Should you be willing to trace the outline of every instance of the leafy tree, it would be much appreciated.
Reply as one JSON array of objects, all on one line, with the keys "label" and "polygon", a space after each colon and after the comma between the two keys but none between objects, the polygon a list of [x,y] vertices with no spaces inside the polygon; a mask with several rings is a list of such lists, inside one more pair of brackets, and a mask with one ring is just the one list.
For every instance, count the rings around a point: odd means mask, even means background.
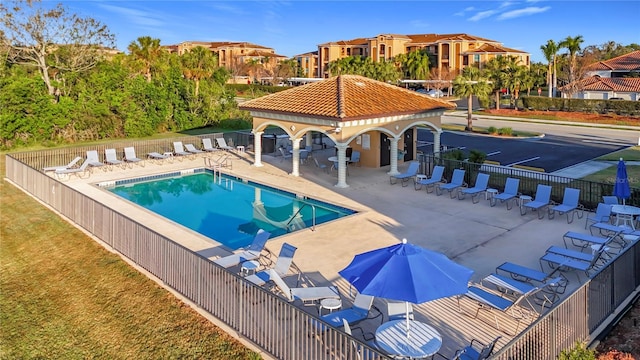
[{"label": "leafy tree", "polygon": [[424,50],[420,50],[412,51],[405,55],[405,59],[401,58],[399,59],[403,60],[402,67],[409,79],[419,79],[423,80],[427,78],[429,74],[429,57],[427,51],[423,49]]},{"label": "leafy tree", "polygon": [[515,63],[515,57],[511,56],[499,56],[490,60],[485,64],[484,71],[487,77],[490,79],[492,88],[495,95],[495,105],[496,109],[500,109],[500,98],[502,89],[506,88],[507,77],[505,76],[507,69]]},{"label": "leafy tree", "polygon": [[182,55],[181,59],[183,68],[183,75],[188,79],[195,81],[195,89],[194,96],[198,98],[200,83],[201,80],[212,76],[218,66],[218,60],[216,55],[203,47],[199,46]]},{"label": "leafy tree", "polygon": [[37,68],[50,96],[61,95],[59,84],[65,81],[65,73],[70,73],[85,71],[95,66],[105,48],[112,48],[114,44],[114,36],[108,31],[107,27],[91,17],[84,18],[69,12],[60,3],[54,9],[47,9],[37,6],[41,3],[37,0],[0,3],[0,48],[7,49],[8,60],[13,63]]},{"label": "leafy tree", "polygon": [[131,57],[133,68],[141,73],[149,83],[152,81],[152,75],[153,67],[160,58],[163,52],[162,48],[160,46],[160,40],[152,38],[149,36],[138,37],[136,41],[131,42],[128,47]]},{"label": "leafy tree", "polygon": [[548,93],[548,97],[555,97],[556,82],[557,78],[556,71],[556,59],[559,48],[558,44],[553,40],[548,40],[546,45],[543,45],[540,47],[548,63],[547,78]]},{"label": "leafy tree", "polygon": [[456,77],[453,84],[454,93],[461,97],[467,97],[467,125],[465,128],[466,131],[473,131],[472,118],[473,105],[472,100],[474,95],[482,99],[486,99],[491,91],[491,86],[488,82],[487,78],[483,76],[479,69],[472,67],[467,67],[462,70],[462,74]]},{"label": "leafy tree", "polygon": [[580,342],[576,342],[576,343],[572,349],[563,350],[558,357],[558,360],[596,360],[595,351],[587,349],[585,344]]}]

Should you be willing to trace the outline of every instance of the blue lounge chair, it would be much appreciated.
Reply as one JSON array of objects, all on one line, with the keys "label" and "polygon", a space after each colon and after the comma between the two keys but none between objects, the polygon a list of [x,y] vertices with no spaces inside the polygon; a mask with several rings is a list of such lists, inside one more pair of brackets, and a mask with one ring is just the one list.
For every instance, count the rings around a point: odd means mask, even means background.
[{"label": "blue lounge chair", "polygon": [[[476,339],[472,339],[469,345],[463,348],[464,349],[457,350],[452,360],[485,360],[489,358],[493,352],[494,349],[497,342],[502,336],[499,336],[488,344],[484,344]],[[443,355],[439,353],[434,354],[446,359],[449,359]]]},{"label": "blue lounge chair", "polygon": [[474,187],[470,188],[465,188],[458,192],[458,197],[461,201],[467,194],[471,195],[473,204],[479,202],[478,195],[482,193],[486,193],[488,185],[489,178],[489,174],[483,173],[478,173]]},{"label": "blue lounge chair", "polygon": [[[278,276],[283,277],[287,276],[292,263],[293,257],[297,249],[296,247],[287,243],[283,243],[279,254],[275,264],[272,268]],[[271,269],[267,269],[245,277],[247,280],[252,282],[257,285],[261,286],[273,281]]]},{"label": "blue lounge chair", "polygon": [[615,196],[603,196],[603,202],[608,205],[618,205],[619,203],[619,201],[617,197]]},{"label": "blue lounge chair", "polygon": [[[596,268],[605,250],[605,246],[601,245],[599,249],[593,254],[588,254],[563,248],[552,246],[546,252],[540,259],[540,265],[543,270],[543,262],[546,262],[551,269],[555,269],[562,272],[573,271],[584,271],[588,278],[590,272]],[[578,273],[575,274],[580,282],[580,277]]]},{"label": "blue lounge chair", "polygon": [[351,155],[349,163],[352,164],[356,164],[353,166],[360,166],[360,162],[361,154],[359,151],[353,151]]},{"label": "blue lounge chair", "polygon": [[578,247],[583,251],[587,247],[594,245],[600,246],[609,244],[612,240],[612,237],[607,238],[595,236],[588,234],[584,234],[571,231],[567,231],[563,236],[563,240],[566,248],[568,248],[568,242],[571,242],[572,245]]},{"label": "blue lounge chair", "polygon": [[504,192],[494,195],[491,199],[490,206],[495,206],[497,200],[499,200],[506,203],[507,210],[510,210],[512,206],[509,205],[511,200],[516,200],[518,195],[518,191],[520,179],[514,178],[507,178],[506,180]]},{"label": "blue lounge chair", "polygon": [[571,224],[577,211],[579,219],[583,217],[583,211],[579,203],[580,189],[570,188],[565,188],[563,198],[562,204],[550,208],[549,213],[549,218],[552,219],[557,211],[560,215],[565,214],[567,215],[567,222]]},{"label": "blue lounge chair", "polygon": [[256,234],[251,245],[245,248],[240,252],[214,260],[214,263],[227,268],[240,264],[243,262],[258,259],[260,256],[271,233],[266,231],[262,229],[259,229]]},{"label": "blue lounge chair", "polygon": [[350,308],[341,310],[325,315],[321,316],[321,319],[328,323],[332,326],[338,328],[343,326],[343,320],[347,322],[350,326],[356,324],[368,318],[370,312],[372,307],[379,313],[370,319],[374,319],[383,314],[373,306],[374,297],[372,296],[361,294],[357,294],[354,300],[353,306]]},{"label": "blue lounge chair", "polygon": [[416,190],[420,189],[425,186],[428,193],[430,188],[435,188],[436,184],[441,183],[444,173],[444,167],[439,165],[434,167],[430,178],[424,179],[419,180],[415,182],[414,186]]},{"label": "blue lounge chair", "polygon": [[455,194],[454,191],[456,191],[464,185],[465,170],[455,169],[453,173],[452,178],[450,183],[436,185],[436,194],[441,195],[444,189],[445,190],[449,191],[450,197],[453,198]]},{"label": "blue lounge chair", "polygon": [[411,179],[415,177],[419,169],[419,162],[415,161],[409,162],[409,166],[406,172],[399,174],[390,176],[390,182],[392,185],[396,183],[394,180],[400,180],[402,186],[405,187],[407,182]]},{"label": "blue lounge chair", "polygon": [[599,203],[596,209],[596,212],[592,215],[587,215],[585,223],[585,230],[590,223],[594,224],[602,222],[606,223],[610,222],[611,212],[611,205],[604,203]]},{"label": "blue lounge chair", "polygon": [[544,214],[541,209],[548,209],[550,203],[550,199],[552,187],[547,185],[538,184],[534,200],[524,204],[521,207],[521,215],[525,215],[527,208],[538,211],[538,218],[540,219],[544,218]]}]

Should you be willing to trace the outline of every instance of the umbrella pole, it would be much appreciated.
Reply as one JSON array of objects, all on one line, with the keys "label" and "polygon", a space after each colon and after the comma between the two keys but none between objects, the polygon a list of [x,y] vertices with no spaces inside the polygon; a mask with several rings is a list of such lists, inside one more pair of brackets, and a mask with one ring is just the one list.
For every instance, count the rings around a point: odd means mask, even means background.
[{"label": "umbrella pole", "polygon": [[411,337],[410,336],[410,330],[409,313],[409,303],[407,302],[405,302],[406,308],[406,320],[407,334],[407,338]]}]

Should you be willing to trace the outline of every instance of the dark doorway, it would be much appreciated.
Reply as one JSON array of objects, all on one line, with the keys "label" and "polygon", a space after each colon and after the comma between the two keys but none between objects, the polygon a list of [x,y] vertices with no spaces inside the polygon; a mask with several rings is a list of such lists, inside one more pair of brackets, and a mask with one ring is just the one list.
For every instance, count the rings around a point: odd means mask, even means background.
[{"label": "dark doorway", "polygon": [[404,161],[410,161],[414,159],[414,133],[413,128],[409,129],[404,132]]},{"label": "dark doorway", "polygon": [[380,133],[380,166],[385,166],[390,165],[390,142],[387,135],[383,133]]}]

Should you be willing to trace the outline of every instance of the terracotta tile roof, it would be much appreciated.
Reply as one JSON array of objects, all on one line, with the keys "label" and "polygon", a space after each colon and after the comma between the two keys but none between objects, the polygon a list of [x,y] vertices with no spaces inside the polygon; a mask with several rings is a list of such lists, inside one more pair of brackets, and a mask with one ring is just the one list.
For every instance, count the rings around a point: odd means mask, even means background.
[{"label": "terracotta tile roof", "polygon": [[313,52],[309,52],[301,54],[294,55],[293,58],[301,57],[314,56],[318,56],[318,51],[311,51]]},{"label": "terracotta tile roof", "polygon": [[588,78],[587,78],[580,81],[580,88],[584,91],[603,91],[626,92],[640,92],[640,78],[602,78],[598,76],[593,76]]},{"label": "terracotta tile roof", "polygon": [[606,61],[601,61],[589,66],[589,70],[595,71],[599,70],[622,71],[640,71],[640,50],[637,50],[625,55],[620,56]]},{"label": "terracotta tile roof", "polygon": [[253,50],[243,55],[246,56],[255,56],[266,57],[270,57],[287,58],[287,56],[281,55],[276,54],[268,51],[258,50]]},{"label": "terracotta tile roof", "polygon": [[497,41],[475,36],[462,33],[456,34],[419,34],[407,35],[413,43],[434,43],[439,41],[450,40],[458,40],[477,41],[498,43]]},{"label": "terracotta tile roof", "polygon": [[354,75],[343,75],[312,83],[276,93],[242,103],[239,107],[244,110],[252,110],[286,114],[291,114],[344,121],[403,114],[416,114],[437,109],[454,109],[455,105],[446,101],[437,99],[409,90],[360,76]]},{"label": "terracotta tile roof", "polygon": [[366,38],[355,38],[357,39],[347,40],[340,40],[333,42],[329,42],[321,44],[317,45],[319,46],[334,45],[358,45],[367,46],[368,44],[368,39]]},{"label": "terracotta tile roof", "polygon": [[509,48],[496,44],[489,44],[485,43],[476,49],[469,49],[464,53],[527,53],[527,52],[519,50]]}]

